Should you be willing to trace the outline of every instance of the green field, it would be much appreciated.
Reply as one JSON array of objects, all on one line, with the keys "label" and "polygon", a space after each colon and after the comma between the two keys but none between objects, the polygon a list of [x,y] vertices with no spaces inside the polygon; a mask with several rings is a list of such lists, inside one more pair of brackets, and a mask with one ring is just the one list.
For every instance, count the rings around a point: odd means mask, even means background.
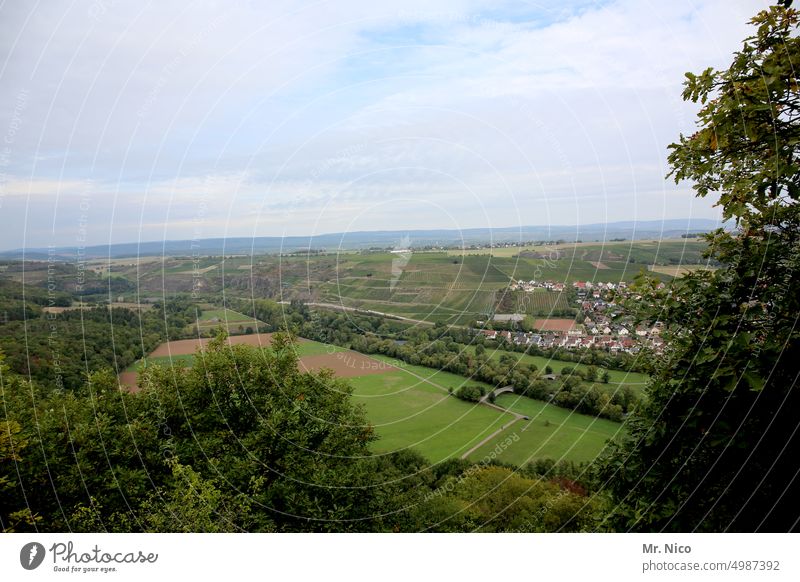
[{"label": "green field", "polygon": [[[524,294],[511,294],[505,290],[512,279],[552,280],[569,284],[575,281],[631,281],[649,266],[644,260],[649,257],[658,259],[661,255],[645,242],[634,247],[615,248],[613,253],[588,247],[581,252],[585,259],[577,256],[574,249],[558,249],[559,258],[555,260],[537,259],[532,256],[510,256],[507,251],[519,249],[496,249],[505,252],[456,255],[445,252],[414,253],[399,272],[392,272],[392,262],[397,257],[388,253],[356,254],[343,257],[333,266],[324,263],[316,264],[314,258],[308,261],[308,283],[313,287],[319,301],[394,314],[415,319],[461,325],[485,318],[492,312],[513,312],[542,313],[571,307],[566,294],[543,292]],[[685,243],[663,243],[662,247],[669,249],[671,260],[680,255],[674,245]],[[608,258],[601,268],[592,263],[596,256]],[[667,280],[671,278],[668,274],[651,272],[655,276]],[[324,273],[324,277],[316,278],[315,272]],[[330,277],[331,267],[336,276]],[[330,258],[317,260],[330,262]]]},{"label": "green field", "polygon": [[567,258],[589,261],[599,261],[603,263],[613,262],[632,263],[640,265],[673,265],[701,263],[705,262],[702,255],[707,246],[707,242],[694,239],[682,239],[684,240],[643,241],[577,245],[561,248],[559,252]]},{"label": "green field", "polygon": [[480,381],[469,379],[459,375],[444,371],[426,367],[413,365],[391,358],[377,354],[374,354],[369,356],[377,360],[386,362],[399,367],[411,374],[416,375],[427,381],[445,389],[453,388],[455,390],[465,385],[473,385],[483,387],[487,392],[493,388],[491,385]]},{"label": "green field", "polygon": [[593,460],[605,447],[608,440],[620,435],[624,429],[622,424],[577,413],[528,398],[511,394],[503,394],[497,398],[496,404],[509,410],[528,416],[531,420],[518,422],[471,454],[469,459],[477,462],[494,451],[497,444],[515,433],[520,439],[495,456],[497,460],[521,466],[530,461],[543,458],[580,462]]},{"label": "green field", "polygon": [[194,353],[187,355],[181,355],[154,357],[149,357],[143,360],[140,360],[129,366],[125,371],[128,372],[138,372],[151,365],[158,365],[167,367],[179,363],[190,367],[194,364],[195,357]]},{"label": "green field", "polygon": [[457,458],[513,417],[487,407],[468,403],[448,395],[446,391],[403,371],[350,378],[350,382],[354,387],[354,400],[364,405],[369,419],[380,438],[372,447],[377,452],[388,452],[411,448],[417,450],[434,463],[450,458]]},{"label": "green field", "polygon": [[448,250],[449,256],[476,255],[490,255],[496,258],[514,258],[535,253],[551,256],[573,260],[604,262],[608,261],[617,262],[664,265],[679,264],[704,263],[702,255],[708,244],[702,239],[690,239],[618,241],[573,243],[517,246],[489,249]]},{"label": "green field", "polygon": [[[412,366],[384,356],[374,355],[374,359],[398,366],[398,370],[380,374],[371,374],[348,379],[354,388],[354,401],[365,406],[368,419],[374,426],[379,438],[372,447],[376,454],[412,448],[433,462],[459,457],[502,426],[513,419],[512,415],[484,406],[465,402],[447,394],[449,389],[456,390],[464,385],[477,385],[491,391],[490,385],[447,372],[421,366]],[[531,417],[531,422],[519,421],[469,456],[474,460],[479,460],[495,447],[495,443],[515,433],[521,438],[503,453],[499,460],[520,464],[536,458],[562,458],[574,461],[591,460],[602,448],[604,441],[618,432],[620,424],[579,414],[542,402],[510,395],[502,395],[497,400],[497,405]],[[343,348],[312,341],[301,341],[297,347],[298,357],[340,352]],[[194,363],[195,355],[184,355],[147,358],[146,363],[168,366],[174,363],[189,366]],[[139,371],[145,364],[141,361],[129,367],[127,371]]]},{"label": "green field", "polygon": [[200,331],[207,331],[219,327],[226,327],[230,332],[237,331],[240,326],[243,332],[247,327],[256,328],[260,322],[251,317],[229,309],[211,309],[202,311],[196,323]]},{"label": "green field", "polygon": [[302,340],[297,345],[297,353],[298,357],[335,353],[345,351],[345,348],[329,344],[326,344],[310,340]]},{"label": "green field", "polygon": [[[457,421],[440,434],[436,434],[437,427],[467,406],[493,413],[488,407],[473,405],[445,395],[444,388],[456,389],[465,384],[482,386],[488,390],[489,385],[446,372],[420,366],[401,364],[403,372],[359,377],[351,379],[358,396],[365,399],[368,415],[381,438],[375,445],[375,450],[380,452],[407,447],[414,448],[433,461],[459,456],[511,419],[494,422],[492,430],[482,430],[489,427],[479,423],[472,417]],[[519,421],[470,455],[471,460],[478,461],[494,449],[497,443],[516,433],[520,439],[509,447],[498,460],[521,465],[531,460],[541,458],[563,459],[578,462],[593,460],[603,448],[605,441],[618,433],[622,424],[577,413],[543,402],[513,395],[502,395],[496,400],[499,406],[530,417],[530,421]],[[397,360],[380,356],[371,357],[397,365]],[[458,454],[455,449],[460,443],[465,443]]]}]

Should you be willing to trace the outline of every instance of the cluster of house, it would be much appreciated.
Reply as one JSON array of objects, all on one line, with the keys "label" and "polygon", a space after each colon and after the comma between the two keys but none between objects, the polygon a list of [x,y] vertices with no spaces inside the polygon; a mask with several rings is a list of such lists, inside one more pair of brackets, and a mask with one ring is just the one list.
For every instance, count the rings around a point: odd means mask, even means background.
[{"label": "cluster of house", "polygon": [[[628,289],[627,283],[623,281],[617,282],[605,282],[579,281],[572,284],[579,297],[590,295],[596,298],[601,297],[604,291],[623,291]],[[542,281],[532,280],[526,281],[521,279],[519,280],[512,280],[508,286],[511,291],[518,291],[532,292],[538,289],[544,289],[549,291],[560,292],[567,289],[567,285],[562,282],[556,282],[549,280]]]},{"label": "cluster of house", "polygon": [[521,279],[519,280],[512,280],[508,287],[512,291],[519,291],[532,292],[538,289],[544,289],[550,291],[560,292],[566,290],[566,285],[560,282],[546,281],[538,281],[534,280],[526,281]]},{"label": "cluster of house", "polygon": [[[665,343],[661,335],[662,325],[659,321],[651,325],[633,326],[631,318],[627,318],[614,299],[627,296],[630,292],[625,282],[587,282],[573,282],[577,302],[580,306],[583,318],[569,319],[552,318],[535,320],[532,332],[514,331],[480,330],[487,338],[522,345],[534,345],[544,349],[560,347],[571,350],[586,349],[601,349],[614,353],[622,352],[634,354],[647,347],[658,353],[663,351]],[[511,283],[510,289],[530,290],[540,288],[556,291],[563,290],[564,284],[547,281],[517,281]],[[521,321],[522,314],[498,315],[493,316],[496,321]]]},{"label": "cluster of house", "polygon": [[640,327],[630,330],[624,325],[593,321],[587,316],[582,325],[572,320],[560,319],[536,320],[536,330],[531,332],[482,329],[478,331],[488,339],[513,343],[519,345],[533,345],[544,349],[561,347],[569,350],[590,349],[601,349],[614,353],[622,352],[632,354],[638,353],[645,345],[657,352],[664,350],[664,340],[660,337],[661,329],[660,322],[652,326]]},{"label": "cluster of house", "polygon": [[[611,283],[576,282],[572,285],[576,291],[576,300],[585,316],[583,323],[588,333],[601,337],[601,346],[617,351],[621,350],[630,353],[635,353],[645,345],[657,353],[661,353],[666,345],[661,335],[662,325],[659,321],[651,325],[639,325],[634,327],[630,317],[626,317],[622,309],[615,301],[620,298],[629,298],[632,293],[625,282]],[[658,287],[663,287],[665,283],[660,283]]]}]

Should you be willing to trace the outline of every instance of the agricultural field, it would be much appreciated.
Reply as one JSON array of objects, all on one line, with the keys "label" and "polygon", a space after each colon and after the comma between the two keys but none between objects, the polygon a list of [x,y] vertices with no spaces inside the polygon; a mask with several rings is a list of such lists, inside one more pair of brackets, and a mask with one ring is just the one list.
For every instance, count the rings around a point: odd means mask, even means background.
[{"label": "agricultural field", "polygon": [[707,247],[707,243],[703,239],[687,238],[682,239],[619,241],[567,243],[540,245],[530,245],[489,249],[471,249],[446,251],[450,256],[475,255],[490,255],[495,258],[538,257],[552,259],[568,259],[574,261],[604,262],[609,261],[615,262],[668,265],[673,264],[684,264],[703,263],[702,254]]},{"label": "agricultural field", "polygon": [[[632,281],[646,266],[615,263],[602,270],[585,261],[566,259],[550,260],[502,256],[497,257],[486,254],[455,256],[444,253],[425,252],[413,254],[406,263],[398,266],[396,254],[378,253],[367,255],[351,255],[338,261],[336,279],[326,281],[313,280],[314,265],[309,261],[310,282],[318,301],[362,309],[378,311],[416,319],[460,325],[486,318],[492,312],[509,312],[508,305],[512,304],[514,312],[541,314],[570,308],[567,295],[547,292],[515,293],[506,290],[511,279],[547,279],[569,283],[579,280]],[[668,275],[659,275],[668,280]]]},{"label": "agricultural field", "polygon": [[[477,463],[487,455],[495,454],[498,461],[511,463],[520,466],[537,459],[546,458],[579,462],[593,461],[603,450],[608,440],[620,436],[624,429],[624,424],[580,414],[539,401],[512,394],[504,394],[497,397],[496,404],[503,408],[526,416],[531,420],[521,420],[470,454],[468,458]],[[497,444],[512,435],[518,435],[519,439],[497,454]]]},{"label": "agricultural field", "polygon": [[[434,439],[427,437],[453,414],[461,413],[464,407],[498,413],[487,407],[469,404],[445,395],[446,389],[468,385],[479,385],[491,390],[489,385],[446,372],[400,363],[401,369],[390,374],[351,379],[358,397],[369,396],[370,400],[365,402],[370,420],[375,423],[381,439],[376,444],[376,451],[394,450],[403,446],[412,446],[433,461],[460,456],[514,418],[503,414],[488,423],[489,415],[478,419],[473,415],[458,421],[456,433],[449,427]],[[508,448],[500,460],[520,465],[539,458],[563,459],[577,462],[593,460],[605,445],[605,440],[619,434],[622,424],[577,413],[543,402],[513,395],[498,396],[497,406],[529,417],[530,421],[520,420],[471,453],[468,458],[477,462],[493,450],[497,443],[516,433],[521,439]],[[389,358],[372,356],[387,362],[398,362]],[[429,386],[438,387],[438,399]],[[418,390],[427,395],[418,402]]]},{"label": "agricultural field", "polygon": [[496,306],[496,313],[518,313],[536,315],[548,315],[558,311],[562,312],[572,307],[569,301],[569,292],[565,291],[559,292],[551,291],[541,288],[537,288],[532,291],[514,291],[507,289],[498,294],[500,298]]},{"label": "agricultural field", "polygon": [[493,387],[487,383],[471,379],[445,371],[422,366],[412,365],[399,360],[378,354],[369,356],[373,359],[393,365],[419,378],[436,385],[446,390],[453,389],[454,391],[466,385],[477,386],[484,388],[488,393]]},{"label": "agricultural field", "polygon": [[326,353],[320,353],[313,355],[302,355],[299,361],[299,365],[302,370],[307,372],[331,369],[338,378],[348,378],[393,372],[397,369],[389,363],[378,361],[358,352],[347,350],[332,352],[326,351]]},{"label": "agricultural field", "polygon": [[[195,293],[214,297],[223,290],[235,296],[340,304],[347,307],[381,312],[420,320],[465,326],[494,312],[509,312],[500,302],[515,303],[514,312],[542,314],[571,308],[566,296],[549,293],[532,293],[509,296],[506,290],[511,279],[550,280],[567,284],[577,281],[631,281],[643,271],[667,281],[685,271],[679,267],[701,265],[705,242],[687,239],[679,241],[646,241],[603,243],[580,243],[467,251],[416,252],[405,255],[383,252],[351,252],[321,255],[208,257],[167,257],[117,260],[101,275],[115,277],[120,288],[128,285],[129,289],[119,293],[128,299],[132,292],[142,297],[165,293]],[[227,314],[230,332],[241,333],[249,325],[242,314]],[[200,325],[203,331],[217,324],[204,315]],[[227,319],[218,313],[219,322]]]},{"label": "agricultural field", "polygon": [[318,282],[315,289],[322,301],[357,308],[379,311],[416,319],[459,324],[469,323],[479,315],[493,311],[497,301],[497,292],[507,285],[508,277],[481,258],[452,259],[444,253],[416,253],[404,264],[398,267],[397,256],[385,252],[365,255],[351,255],[339,261],[337,267],[338,274],[335,280]]},{"label": "agricultural field", "polygon": [[226,328],[229,334],[240,333],[245,333],[248,327],[252,331],[256,329],[261,322],[251,317],[229,309],[223,309],[208,309],[201,312],[195,324],[192,326],[195,333],[204,334],[212,331],[220,327]]},{"label": "agricultural field", "polygon": [[376,453],[388,452],[411,448],[417,450],[434,463],[450,458],[457,458],[510,420],[512,416],[487,407],[468,403],[448,395],[446,389],[414,375],[402,369],[381,374],[357,377],[349,380],[354,387],[354,400],[364,405],[369,419],[380,438],[372,445]]},{"label": "agricultural field", "polygon": [[[204,349],[213,338],[200,338],[196,339],[177,340],[162,343],[144,359],[137,361],[119,374],[119,384],[135,391],[139,388],[136,383],[138,372],[150,365],[170,366],[175,364],[179,364],[191,367],[195,361],[197,349]],[[299,339],[297,346],[297,355],[301,358],[308,358],[323,355],[334,354],[345,351],[343,348],[303,339]],[[230,345],[249,345],[257,347],[265,347],[270,345],[272,334],[249,334],[237,336],[229,336],[227,340]]]},{"label": "agricultural field", "polygon": [[[478,385],[489,391],[491,386],[450,373],[421,366],[413,366],[385,356],[368,356],[338,347],[301,339],[297,346],[301,367],[306,370],[332,369],[337,376],[347,378],[354,388],[353,399],[364,407],[369,420],[374,426],[379,439],[372,445],[376,454],[411,448],[418,451],[434,463],[450,458],[459,458],[515,418],[513,413],[461,401],[447,393],[464,385]],[[531,417],[531,427],[521,432],[523,421],[518,421],[471,454],[469,458],[475,458],[492,443],[517,431],[522,439],[505,453],[509,459],[564,458],[577,461],[588,460],[592,451],[599,451],[600,433],[586,431],[588,427],[613,435],[614,431],[607,429],[618,424],[570,412],[546,403],[531,400],[524,408],[507,406],[505,394],[497,399],[500,406]],[[145,366],[156,364],[167,366],[178,363],[190,367],[194,362],[196,349],[211,340],[181,340],[162,344],[144,360],[130,367],[120,375],[120,383],[135,390],[136,373]],[[229,337],[232,344],[243,343],[257,346],[270,344],[270,333]],[[539,420],[558,421],[559,428],[547,426],[547,430],[535,428],[536,415],[529,412],[530,406],[537,406]]]},{"label": "agricultural field", "polygon": [[587,243],[560,245],[547,247],[551,256],[556,252],[559,259],[601,262],[606,264],[610,263],[630,263],[650,265],[665,265],[703,263],[702,254],[707,247],[707,242],[695,239],[682,239],[678,240],[628,241],[597,243]]}]

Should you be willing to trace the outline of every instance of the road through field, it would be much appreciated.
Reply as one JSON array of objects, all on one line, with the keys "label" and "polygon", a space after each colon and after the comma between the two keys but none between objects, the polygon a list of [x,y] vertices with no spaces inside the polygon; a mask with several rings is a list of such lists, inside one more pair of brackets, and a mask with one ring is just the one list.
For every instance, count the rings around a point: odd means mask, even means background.
[{"label": "road through field", "polygon": [[[524,418],[523,416],[516,413],[510,413],[515,415],[514,420],[502,426],[496,431],[491,434],[477,444],[466,452],[459,458],[463,459],[467,459],[468,456],[490,441],[502,432],[520,420]],[[511,412],[501,408],[490,404],[486,405],[497,408],[506,412]]]},{"label": "road through field", "polygon": [[[488,396],[484,396],[477,404],[495,409],[504,413],[510,414],[514,417],[513,420],[505,424],[482,440],[463,454],[461,455],[460,459],[466,459],[468,456],[520,420],[525,419],[524,415],[503,408],[487,401]],[[407,373],[438,388],[449,393],[447,389],[424,377],[404,368],[400,368]]]},{"label": "road through field", "polygon": [[[305,303],[306,306],[313,307],[318,307],[351,312],[357,312],[384,317],[426,325],[433,326],[436,322],[410,318],[394,314],[381,312],[373,310],[351,307],[339,304],[322,303],[314,302]],[[289,301],[280,301],[279,304],[289,304]],[[453,327],[466,327],[464,326],[454,326]]]}]

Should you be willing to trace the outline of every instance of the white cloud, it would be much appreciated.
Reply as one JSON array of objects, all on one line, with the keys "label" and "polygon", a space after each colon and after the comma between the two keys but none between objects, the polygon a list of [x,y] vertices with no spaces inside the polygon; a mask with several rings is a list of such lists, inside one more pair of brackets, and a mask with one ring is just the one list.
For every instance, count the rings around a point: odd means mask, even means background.
[{"label": "white cloud", "polygon": [[[2,159],[0,190],[3,216],[12,226],[0,234],[0,248],[71,241],[77,217],[69,204],[91,180],[94,241],[191,237],[200,198],[205,206],[204,235],[298,233],[344,230],[357,215],[373,228],[437,226],[436,219],[473,227],[538,222],[567,223],[597,218],[620,219],[715,215],[709,200],[693,200],[687,189],[666,183],[666,145],[691,128],[695,109],[679,100],[684,71],[726,65],[748,31],[745,22],[766,2],[710,0],[586,2],[566,7],[557,1],[534,5],[465,0],[385,2],[172,2],[141,4],[98,0],[43,8],[6,3],[0,15],[0,135],[12,138]],[[405,200],[389,213],[384,211],[393,200]],[[38,201],[32,212],[28,197]]]}]

